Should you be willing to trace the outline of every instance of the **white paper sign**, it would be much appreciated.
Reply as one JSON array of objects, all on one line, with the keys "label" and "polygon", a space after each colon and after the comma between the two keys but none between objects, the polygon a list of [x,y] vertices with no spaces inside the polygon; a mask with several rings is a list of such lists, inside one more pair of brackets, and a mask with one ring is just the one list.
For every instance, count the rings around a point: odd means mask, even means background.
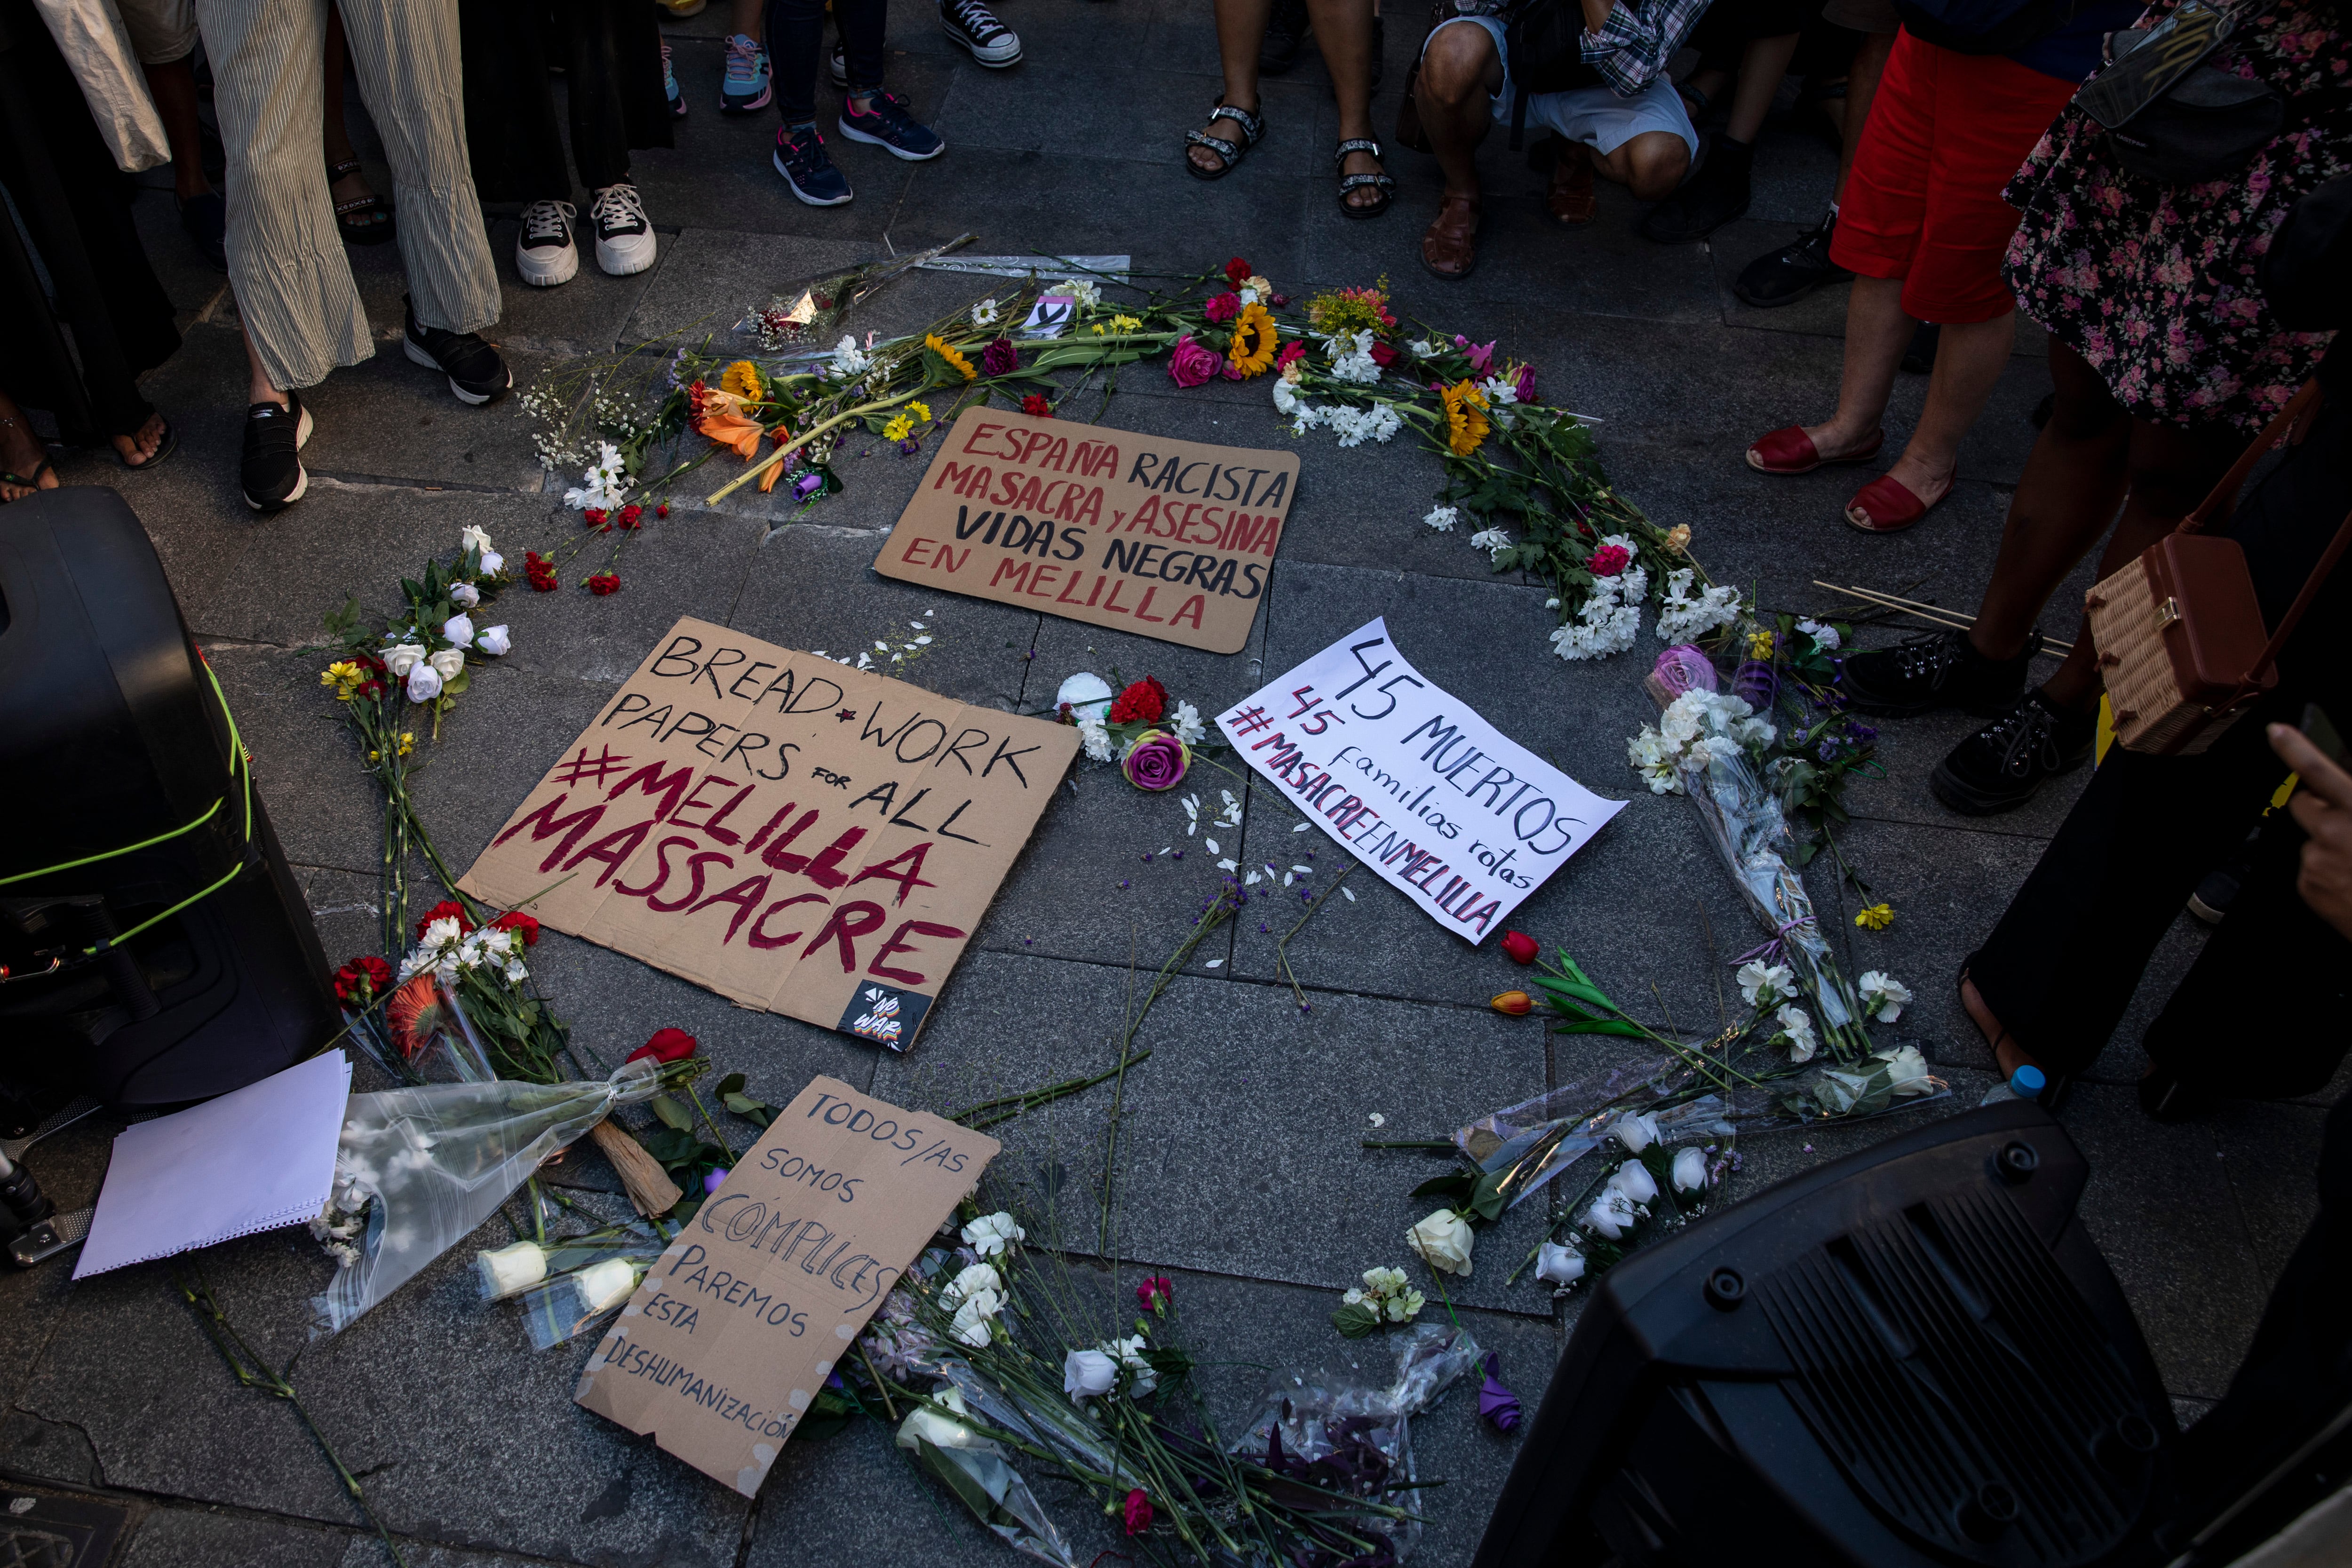
[{"label": "white paper sign", "polygon": [[1034,302],[1032,311],[1020,329],[1022,336],[1033,339],[1059,337],[1074,320],[1076,302],[1075,297],[1060,294],[1043,294]]},{"label": "white paper sign", "polygon": [[1279,787],[1299,811],[1442,923],[1474,945],[1501,930],[1511,911],[1625,805],[1597,796],[1496,730],[1464,702],[1418,674],[1390,640],[1383,619],[1376,619],[1280,677],[1218,718],[1219,728],[1245,761]]}]

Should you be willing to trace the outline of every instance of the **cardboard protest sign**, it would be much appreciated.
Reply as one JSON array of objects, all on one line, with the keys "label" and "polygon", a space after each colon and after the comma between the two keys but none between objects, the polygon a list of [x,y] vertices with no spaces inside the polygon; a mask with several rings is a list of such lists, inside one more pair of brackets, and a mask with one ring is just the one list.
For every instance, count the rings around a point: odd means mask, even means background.
[{"label": "cardboard protest sign", "polygon": [[1219,729],[1244,759],[1278,786],[1310,820],[1449,929],[1475,945],[1501,925],[1518,904],[1624,805],[1599,797],[1497,731],[1467,705],[1419,675],[1390,640],[1383,619],[1376,619],[1281,676],[1219,717]]},{"label": "cardboard protest sign", "polygon": [[655,1435],[659,1447],[748,1497],[754,1495],[782,1445],[888,1291],[1000,1149],[996,1142],[946,1120],[890,1106],[831,1078],[818,1077],[782,1112],[665,1250],[590,1357],[575,1392],[575,1402],[637,1433]]},{"label": "cardboard protest sign", "polygon": [[541,923],[631,954],[740,1002],[905,1050],[1081,742],[1072,727],[971,706],[688,617],[679,621],[525,799],[459,883],[467,893],[501,908],[530,898]]},{"label": "cardboard protest sign", "polygon": [[1293,453],[1209,446],[973,406],[958,417],[874,565],[878,574],[1220,653],[1237,653],[1246,642],[1297,485],[1299,458]]}]

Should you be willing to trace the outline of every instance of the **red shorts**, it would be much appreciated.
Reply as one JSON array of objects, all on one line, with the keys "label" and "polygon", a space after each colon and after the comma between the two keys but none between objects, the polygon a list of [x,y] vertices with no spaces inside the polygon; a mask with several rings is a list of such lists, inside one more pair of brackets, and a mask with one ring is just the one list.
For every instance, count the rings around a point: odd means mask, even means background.
[{"label": "red shorts", "polygon": [[2077,88],[2002,57],[1961,55],[1899,32],[1870,110],[1838,213],[1832,247],[1832,260],[1863,277],[1903,280],[1902,308],[1913,319],[1958,325],[1993,320],[2015,308],[2000,266],[2021,216],[2000,193]]}]

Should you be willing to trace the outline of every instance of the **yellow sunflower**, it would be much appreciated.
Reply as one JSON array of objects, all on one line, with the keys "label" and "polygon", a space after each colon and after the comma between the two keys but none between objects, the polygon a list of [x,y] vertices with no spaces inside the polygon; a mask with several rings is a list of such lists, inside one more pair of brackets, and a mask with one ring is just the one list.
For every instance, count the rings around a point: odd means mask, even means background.
[{"label": "yellow sunflower", "polygon": [[1277,331],[1272,316],[1263,305],[1254,303],[1244,307],[1236,321],[1228,354],[1229,363],[1245,379],[1266,371],[1273,365],[1277,347]]},{"label": "yellow sunflower", "polygon": [[1466,457],[1475,450],[1488,434],[1490,424],[1486,413],[1488,405],[1486,397],[1471,381],[1466,379],[1443,389],[1441,395],[1447,415],[1450,449],[1454,455]]},{"label": "yellow sunflower", "polygon": [[757,368],[751,361],[737,361],[726,368],[720,378],[720,389],[750,402],[760,402],[765,399],[762,379]]},{"label": "yellow sunflower", "polygon": [[977,373],[973,365],[958,351],[937,334],[926,334],[925,346],[938,354],[944,363],[961,374],[965,382],[976,380]]}]

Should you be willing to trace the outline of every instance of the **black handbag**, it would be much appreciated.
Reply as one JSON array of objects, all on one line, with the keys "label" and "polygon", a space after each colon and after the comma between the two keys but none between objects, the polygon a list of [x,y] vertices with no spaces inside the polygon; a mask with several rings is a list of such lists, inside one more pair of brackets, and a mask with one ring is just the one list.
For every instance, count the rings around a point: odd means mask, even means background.
[{"label": "black handbag", "polygon": [[2236,11],[2213,6],[2205,0],[2188,0],[2157,27],[2116,32],[2108,40],[2110,65],[2078,92],[2075,101],[2102,130],[2119,166],[2130,174],[2161,184],[2200,184],[2234,177],[2286,123],[2289,101],[2268,83],[2216,68],[2203,62],[2239,29],[2268,11],[2273,0],[2262,0]]}]

